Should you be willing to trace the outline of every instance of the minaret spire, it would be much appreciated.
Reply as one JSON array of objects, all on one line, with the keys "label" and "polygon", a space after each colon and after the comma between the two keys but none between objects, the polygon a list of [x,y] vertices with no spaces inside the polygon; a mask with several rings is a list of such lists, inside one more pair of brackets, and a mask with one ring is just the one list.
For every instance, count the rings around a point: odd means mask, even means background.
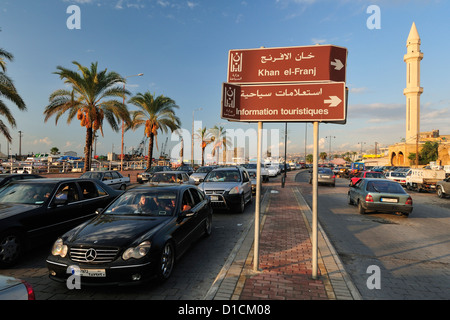
[{"label": "minaret spire", "polygon": [[407,46],[407,53],[403,56],[407,66],[407,72],[406,87],[404,90],[404,94],[406,98],[406,143],[415,143],[420,133],[420,96],[424,90],[420,85],[420,62],[423,58],[423,54],[420,50],[421,40],[414,22],[413,22],[407,41],[406,48]]}]

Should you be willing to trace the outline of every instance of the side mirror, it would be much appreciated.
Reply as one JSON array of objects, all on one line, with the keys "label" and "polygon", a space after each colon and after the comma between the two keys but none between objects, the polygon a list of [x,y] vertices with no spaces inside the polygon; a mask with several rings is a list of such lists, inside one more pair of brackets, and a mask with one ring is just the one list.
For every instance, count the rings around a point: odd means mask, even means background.
[{"label": "side mirror", "polygon": [[96,215],[98,215],[102,213],[104,209],[102,208],[97,208],[95,212]]}]

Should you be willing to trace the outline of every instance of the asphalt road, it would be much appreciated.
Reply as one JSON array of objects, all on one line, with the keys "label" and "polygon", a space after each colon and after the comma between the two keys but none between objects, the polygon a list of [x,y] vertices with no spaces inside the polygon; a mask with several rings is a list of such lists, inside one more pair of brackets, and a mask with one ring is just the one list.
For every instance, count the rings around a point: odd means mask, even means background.
[{"label": "asphalt road", "polygon": [[236,244],[252,223],[254,215],[254,202],[246,207],[245,211],[241,214],[223,211],[213,213],[213,229],[210,237],[198,240],[181,258],[176,264],[171,277],[164,283],[151,282],[142,286],[120,287],[81,287],[81,289],[68,289],[65,283],[59,283],[48,279],[48,272],[45,261],[50,251],[52,242],[29,253],[16,267],[9,269],[0,269],[0,274],[12,276],[28,281],[32,285],[37,300],[159,300],[200,300],[204,298]]},{"label": "asphalt road", "polygon": [[[400,300],[407,299],[446,300],[450,299],[450,199],[440,199],[433,193],[409,192],[413,199],[414,210],[407,219],[393,214],[373,213],[359,215],[356,206],[347,205],[348,179],[337,179],[336,187],[319,186],[318,217],[320,223],[339,255],[345,267],[364,299],[391,299]],[[308,173],[304,171],[297,174],[296,181],[300,182],[299,188],[310,207],[312,202],[311,186],[308,182]],[[375,287],[375,283],[380,284],[379,288]],[[378,279],[373,278],[379,275]]]}]

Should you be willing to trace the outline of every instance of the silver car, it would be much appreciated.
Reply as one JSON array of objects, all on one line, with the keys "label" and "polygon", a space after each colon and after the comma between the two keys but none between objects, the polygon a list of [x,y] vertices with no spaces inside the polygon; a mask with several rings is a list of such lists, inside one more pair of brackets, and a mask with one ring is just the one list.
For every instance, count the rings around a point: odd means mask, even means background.
[{"label": "silver car", "polygon": [[194,172],[190,175],[190,179],[195,183],[193,184],[198,184],[202,181],[199,180],[203,180],[209,172],[218,167],[216,166],[203,166],[201,167],[200,167]]},{"label": "silver car", "polygon": [[[331,169],[329,168],[318,168],[318,183],[321,184],[327,184],[332,186],[335,187],[335,175]],[[311,175],[310,176],[309,182],[311,185],[312,181],[312,171],[310,171]]]},{"label": "silver car", "polygon": [[203,182],[198,185],[198,188],[204,192],[210,198],[213,209],[222,209],[235,210],[241,214],[244,210],[246,204],[252,202],[252,193],[251,182],[248,173],[245,168],[239,166],[235,167],[225,167],[212,170],[205,178]]},{"label": "silver car", "polygon": [[436,187],[437,194],[439,198],[444,198],[450,195],[450,177],[448,177],[445,179],[437,182]]}]

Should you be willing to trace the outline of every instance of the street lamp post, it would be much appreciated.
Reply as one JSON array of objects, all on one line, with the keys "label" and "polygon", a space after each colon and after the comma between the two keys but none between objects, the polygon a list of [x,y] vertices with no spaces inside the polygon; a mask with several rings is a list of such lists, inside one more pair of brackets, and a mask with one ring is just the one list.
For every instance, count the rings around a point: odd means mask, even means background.
[{"label": "street lamp post", "polygon": [[329,159],[331,159],[331,144],[332,138],[337,138],[334,136],[326,136],[327,140],[328,138],[330,139],[329,142]]},{"label": "street lamp post", "polygon": [[193,168],[194,166],[194,115],[195,111],[199,111],[204,110],[201,107],[200,108],[194,109],[192,113],[192,125],[191,142],[191,164]]},{"label": "street lamp post", "polygon": [[[123,171],[123,167],[124,149],[124,122],[122,119],[122,123],[121,142],[121,171]],[[138,76],[143,76],[143,72],[138,74],[124,77],[124,79],[131,77]],[[123,97],[123,104],[125,107],[125,94]],[[125,81],[123,84],[123,89],[125,92]]]}]

